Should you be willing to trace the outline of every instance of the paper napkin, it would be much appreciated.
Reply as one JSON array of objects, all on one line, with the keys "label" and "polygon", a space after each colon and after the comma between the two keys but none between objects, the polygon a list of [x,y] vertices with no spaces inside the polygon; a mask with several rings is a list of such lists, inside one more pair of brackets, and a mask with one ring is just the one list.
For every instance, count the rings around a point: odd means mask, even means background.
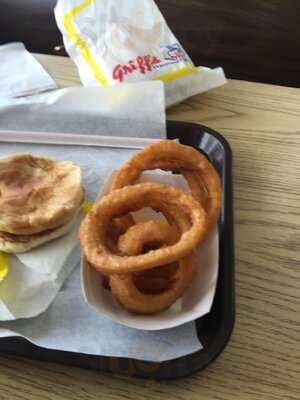
[{"label": "paper napkin", "polygon": [[27,51],[22,43],[16,42],[18,43],[11,43],[0,46],[0,95],[3,96],[16,97],[56,88],[57,86],[55,82],[34,57]]}]

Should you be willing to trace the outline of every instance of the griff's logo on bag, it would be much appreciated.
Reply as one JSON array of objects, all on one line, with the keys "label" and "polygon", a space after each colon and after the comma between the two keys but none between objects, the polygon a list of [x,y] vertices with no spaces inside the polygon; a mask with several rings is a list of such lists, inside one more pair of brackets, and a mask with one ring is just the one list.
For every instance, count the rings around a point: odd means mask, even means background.
[{"label": "griff's logo on bag", "polygon": [[124,76],[137,72],[144,74],[148,71],[152,71],[157,64],[161,63],[161,61],[158,57],[149,55],[139,56],[134,60],[129,60],[128,63],[123,65],[119,64],[113,69],[113,79],[123,83],[124,80]]},{"label": "griff's logo on bag", "polygon": [[184,51],[178,43],[173,44],[165,46],[161,46],[162,52],[162,59],[156,56],[151,55],[139,56],[134,60],[130,60],[124,65],[119,64],[114,67],[113,72],[113,79],[123,83],[124,77],[131,74],[135,72],[139,72],[141,74],[145,74],[152,71],[154,69],[159,69],[167,65],[178,63],[182,61],[188,62],[189,61]]},{"label": "griff's logo on bag", "polygon": [[174,43],[176,44],[168,45],[163,48],[164,60],[169,61],[179,62],[180,61],[184,61],[188,62],[189,61],[184,51],[180,45],[178,44],[180,43]]}]

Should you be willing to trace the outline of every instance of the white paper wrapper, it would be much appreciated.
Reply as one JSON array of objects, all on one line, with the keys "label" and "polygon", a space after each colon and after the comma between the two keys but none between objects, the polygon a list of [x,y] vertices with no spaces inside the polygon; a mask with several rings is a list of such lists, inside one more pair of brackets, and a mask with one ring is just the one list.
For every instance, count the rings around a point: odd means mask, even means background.
[{"label": "white paper wrapper", "polygon": [[57,86],[54,81],[33,56],[27,51],[22,43],[12,43],[0,46],[0,95],[12,97],[22,96],[35,93],[42,91],[56,88]]},{"label": "white paper wrapper", "polygon": [[59,0],[55,9],[56,22],[62,34],[66,50],[77,66],[80,78],[84,86],[99,86],[113,85],[158,79],[165,83],[166,93],[166,105],[170,106],[184,100],[189,97],[222,85],[226,82],[225,76],[222,68],[212,69],[195,67],[192,61],[178,40],[170,29],[161,13],[153,0],[111,0],[103,2],[102,0],[85,1],[81,0]]},{"label": "white paper wrapper", "polygon": [[71,232],[65,236],[55,240],[22,254],[14,255],[9,255],[9,271],[7,276],[0,284],[0,321],[14,320],[14,319],[35,317],[47,309],[56,296],[65,280],[76,266],[80,252],[77,240],[77,233],[80,217],[74,221],[74,226]]},{"label": "white paper wrapper", "polygon": [[75,87],[57,90],[52,92],[20,99],[10,99],[0,96],[0,129],[45,132],[53,132],[121,137],[148,138],[164,138],[166,129],[165,105],[164,90],[161,82],[144,82],[116,87],[103,87],[93,88]]},{"label": "white paper wrapper", "polygon": [[[101,278],[101,274],[96,271],[85,263],[82,266],[82,282],[85,298],[88,304],[94,308],[98,313],[106,316],[119,323],[132,328],[147,330],[161,330],[175,327],[194,320],[204,315],[210,311],[214,296],[217,282],[218,270],[218,257],[219,241],[217,229],[202,243],[197,250],[199,266],[198,272],[192,284],[186,291],[181,299],[180,299],[167,310],[163,312],[149,316],[137,315],[128,312],[117,303],[110,292],[103,287]],[[186,181],[181,175],[177,175],[165,173],[144,173],[139,181],[143,182],[152,181],[176,186],[187,192],[189,191]],[[148,209],[146,209],[134,214],[136,221],[144,221],[150,219],[156,219],[162,216]],[[113,174],[105,184],[101,191],[100,197],[108,193],[112,180]]]},{"label": "white paper wrapper", "polygon": [[[0,337],[17,336],[22,336],[39,346],[49,349],[83,353],[85,354],[132,358],[158,362],[180,357],[200,350],[202,346],[197,336],[194,321],[175,328],[156,332],[138,330],[123,326],[104,316],[95,314],[94,310],[85,303],[81,288],[79,262],[80,258],[78,255],[78,265],[62,287],[49,307],[41,314],[34,318],[3,322],[0,323]],[[116,169],[137,151],[129,149],[117,149],[90,147],[50,145],[14,144],[8,144],[0,143],[0,155],[6,155],[18,152],[30,152],[36,155],[41,155],[63,160],[67,159],[77,163],[82,168],[87,198],[91,201],[95,200],[100,188],[110,175],[112,170]]]}]

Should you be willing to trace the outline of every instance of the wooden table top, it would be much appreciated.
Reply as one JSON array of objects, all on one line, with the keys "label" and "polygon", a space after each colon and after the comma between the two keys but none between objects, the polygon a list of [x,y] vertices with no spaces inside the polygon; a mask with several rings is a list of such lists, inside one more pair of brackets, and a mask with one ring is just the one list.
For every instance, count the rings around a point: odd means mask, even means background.
[{"label": "wooden table top", "polygon": [[[299,399],[300,383],[300,89],[230,80],[226,85],[208,93],[194,97],[168,111],[168,119],[196,122],[212,127],[224,135],[232,147],[234,158],[234,178],[236,257],[236,292],[237,312],[235,329],[231,340],[223,353],[207,369],[188,378],[165,382],[137,379],[8,356],[0,356],[0,399],[45,399],[49,400],[68,399],[92,400],[102,398],[114,400],[119,399],[184,399],[262,399],[266,400]],[[37,55],[38,59],[62,88],[80,84],[77,71],[70,59],[51,56]]]}]

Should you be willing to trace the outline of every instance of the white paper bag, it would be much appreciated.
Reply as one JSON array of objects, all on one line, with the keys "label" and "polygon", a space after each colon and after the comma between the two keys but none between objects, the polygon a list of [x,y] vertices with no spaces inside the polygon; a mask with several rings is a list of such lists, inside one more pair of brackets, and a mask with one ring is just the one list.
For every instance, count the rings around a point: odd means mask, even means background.
[{"label": "white paper bag", "polygon": [[103,86],[149,80],[160,80],[165,83],[166,91],[166,105],[169,106],[179,102],[191,96],[219,86],[227,82],[221,68],[211,70],[203,67],[197,68],[178,40],[173,34],[153,0],[111,0],[107,1],[99,0],[59,0],[55,9],[56,22],[62,34],[66,50],[77,65],[82,84],[86,86]]}]

